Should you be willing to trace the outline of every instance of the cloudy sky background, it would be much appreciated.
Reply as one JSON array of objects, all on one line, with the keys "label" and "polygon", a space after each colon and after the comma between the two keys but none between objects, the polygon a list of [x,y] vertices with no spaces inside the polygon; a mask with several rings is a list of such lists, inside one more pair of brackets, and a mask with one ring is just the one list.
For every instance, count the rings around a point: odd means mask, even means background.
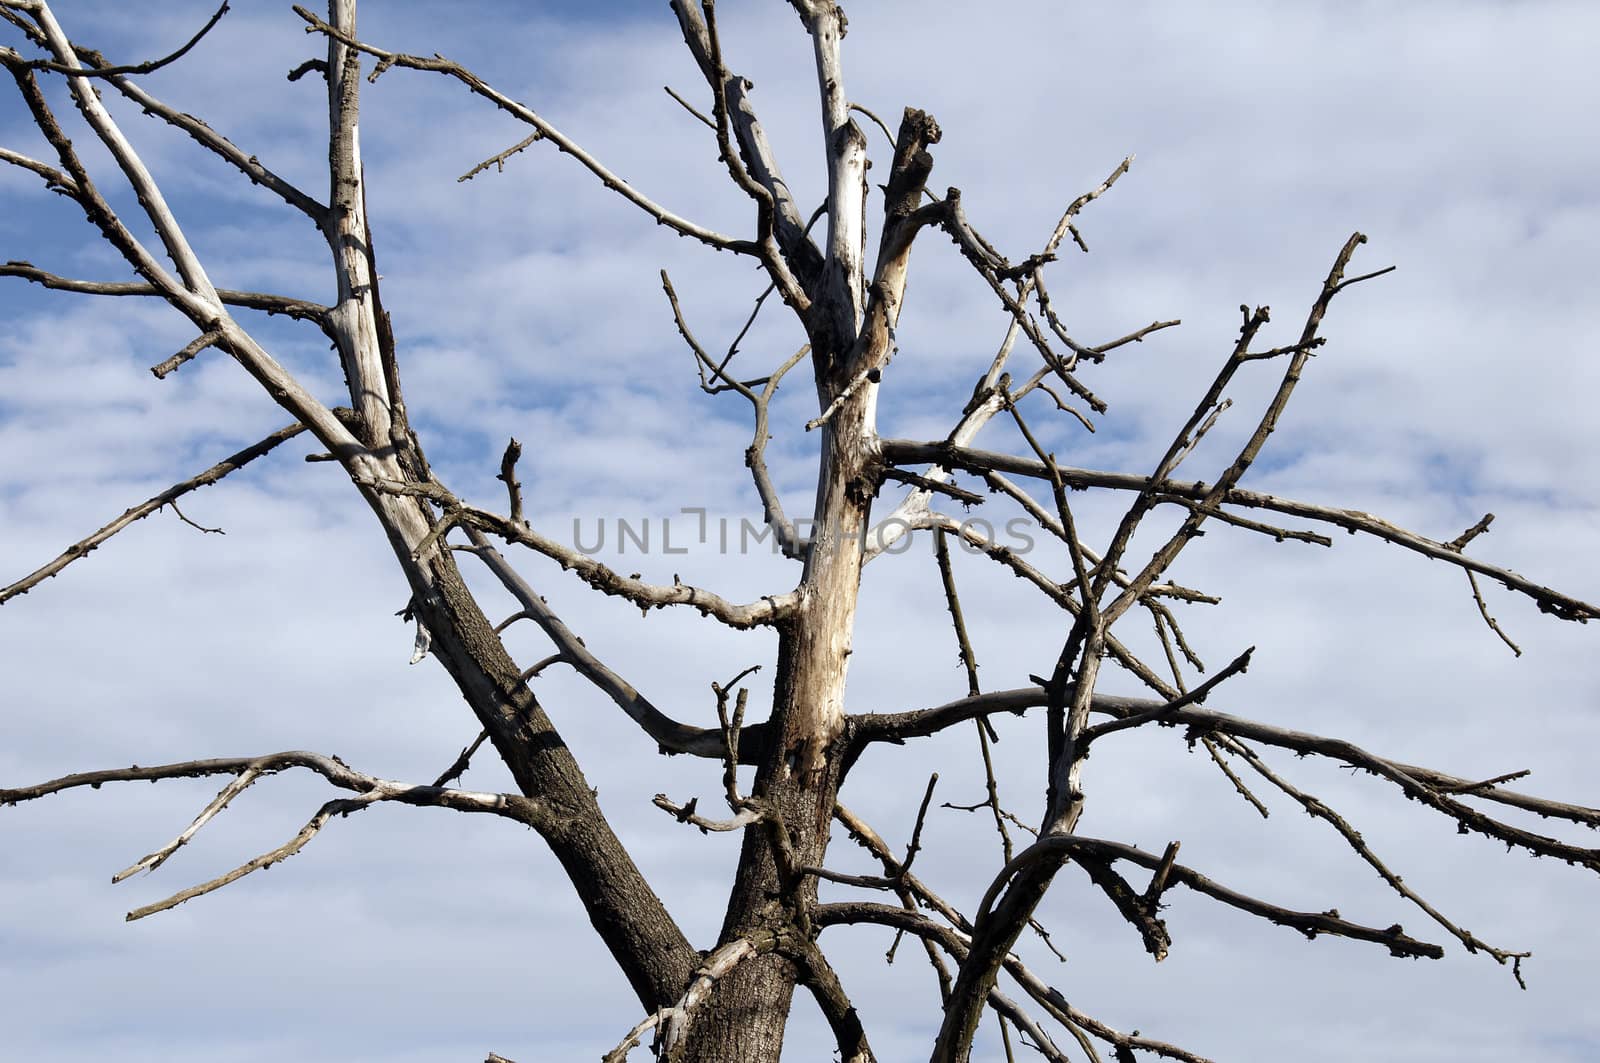
[{"label": "cloudy sky background", "polygon": [[[1038,406],[1034,421],[1065,463],[1146,472],[1229,349],[1242,303],[1273,306],[1268,342],[1291,343],[1337,249],[1354,229],[1371,236],[1354,267],[1400,269],[1339,297],[1291,410],[1248,486],[1372,511],[1441,540],[1496,512],[1474,552],[1592,601],[1600,599],[1600,371],[1593,356],[1600,145],[1582,132],[1600,83],[1590,58],[1600,16],[1580,3],[1011,4],[988,7],[857,1],[845,46],[849,95],[893,123],[903,105],[926,107],[944,126],[932,186],[960,186],[971,221],[1014,260],[1039,247],[1063,206],[1135,151],[1135,168],[1080,224],[1094,253],[1055,265],[1051,292],[1078,339],[1097,343],[1161,317],[1185,322],[1084,375],[1112,407],[1094,437]],[[312,780],[283,775],[257,785],[157,874],[111,887],[109,876],[182,830],[217,785],[179,782],[67,794],[0,813],[0,1024],[9,1058],[142,1060],[594,1058],[621,1038],[638,1009],[538,838],[504,821],[382,806],[331,826],[292,862],[131,926],[121,915],[282,843],[330,793]],[[666,234],[543,144],[463,186],[454,178],[525,131],[440,77],[394,70],[366,92],[363,131],[375,236],[412,411],[434,464],[467,497],[498,505],[498,454],[514,433],[535,524],[570,542],[573,523],[671,518],[683,543],[696,505],[734,521],[759,514],[740,459],[750,431],[742,399],[701,395],[658,286],[667,267],[706,346],[725,348],[762,286],[750,266]],[[308,747],[385,777],[427,781],[476,731],[437,665],[410,666],[403,583],[374,525],[331,465],[306,465],[298,442],[185,504],[207,537],[162,512],[0,612],[0,785],[90,768]],[[1028,959],[1084,1011],[1223,1060],[1580,1060],[1600,1057],[1594,986],[1594,878],[1463,836],[1374,780],[1281,756],[1271,762],[1342,811],[1407,881],[1491,944],[1532,951],[1526,993],[1483,955],[1409,963],[1356,943],[1305,939],[1178,890],[1169,895],[1173,955],[1158,967],[1083,877],[1067,871],[1042,910],[1068,963],[1027,942]],[[1593,630],[1557,622],[1493,587],[1489,606],[1526,652],[1519,661],[1482,625],[1460,572],[1341,534],[1331,550],[1216,530],[1187,551],[1173,575],[1225,599],[1187,612],[1189,638],[1214,667],[1255,644],[1254,665],[1212,704],[1476,778],[1531,767],[1524,789],[1592,805],[1600,799],[1588,767],[1600,733]],[[236,366],[211,352],[163,383],[146,371],[192,337],[164,306],[46,292],[13,280],[0,285],[0,527],[9,583],[129,506],[282,425],[284,417]],[[528,4],[370,5],[362,34],[380,46],[457,58],[555,123],[663,204],[723,231],[748,232],[752,211],[718,166],[709,133],[660,90],[705,95],[664,4]],[[1445,941],[1321,825],[1278,798],[1263,822],[1175,731],[1120,737],[1091,763],[1085,832],[1156,849],[1177,838],[1189,865],[1263,898]],[[624,839],[696,943],[713,944],[738,843],[678,828],[648,803],[654,792],[717,799],[716,766],[660,757],[610,703],[557,669],[538,688]],[[152,88],[320,197],[325,111],[315,82],[282,77],[316,49],[286,5],[246,2]],[[169,130],[117,107],[219,285],[328,299],[326,253],[310,225]],[[942,438],[1005,330],[999,308],[946,240],[922,241],[881,406],[883,435]],[[773,639],[659,611],[646,620],[530,555],[522,569],[596,652],[681,720],[713,722],[709,683],[771,658]],[[848,701],[855,712],[936,704],[965,692],[926,540],[868,568]],[[785,3],[723,9],[728,63],[756,81],[754,98],[802,204],[825,187],[808,42]],[[885,968],[886,933],[831,929],[828,945],[883,1060],[924,1058],[934,1030],[936,986],[914,948]],[[1017,687],[1052,662],[1065,626],[1033,593],[979,557],[957,560],[986,688]],[[901,845],[931,769],[945,801],[981,798],[970,728],[867,757],[843,798]],[[0,257],[99,280],[128,274],[69,204],[20,171],[0,171]],[[61,4],[68,32],[122,62],[170,50],[210,14],[205,5]],[[931,815],[919,872],[969,908],[1000,863],[985,819],[947,810]],[[702,550],[616,561],[661,582],[677,573],[739,600],[792,586],[793,565]],[[776,403],[770,457],[792,514],[809,511],[811,390],[800,371]],[[1040,721],[1005,719],[997,752],[1007,803],[1034,821],[1041,784]],[[313,328],[260,318],[256,334],[323,397],[339,402],[338,366]],[[1257,416],[1280,371],[1265,364],[1235,389],[1236,405],[1185,471],[1209,481]],[[776,305],[741,357],[752,375],[786,357],[801,340]],[[807,1002],[791,1026],[791,1059],[828,1058],[826,1031]],[[2,97],[0,145],[45,156],[17,101]],[[1081,497],[1082,521],[1102,542],[1125,499]],[[534,632],[517,631],[511,649],[530,663],[547,652]],[[508,785],[485,760],[465,785]],[[841,839],[829,863],[868,869]],[[881,134],[868,129],[880,180],[889,161]],[[1063,575],[1068,561],[1041,548],[1034,560]]]}]

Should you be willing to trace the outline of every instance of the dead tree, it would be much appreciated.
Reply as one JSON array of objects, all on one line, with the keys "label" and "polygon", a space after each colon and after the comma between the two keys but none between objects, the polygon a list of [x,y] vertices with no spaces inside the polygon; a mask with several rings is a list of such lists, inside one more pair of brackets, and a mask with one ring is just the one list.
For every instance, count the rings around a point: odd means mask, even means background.
[{"label": "dead tree", "polygon": [[[0,153],[75,205],[137,279],[96,282],[11,260],[0,273],[66,292],[160,300],[191,322],[196,338],[151,370],[164,379],[212,349],[234,360],[288,416],[284,428],[131,509],[0,592],[1,603],[33,590],[131,524],[307,432],[348,477],[403,573],[417,652],[447,670],[482,734],[430,783],[393,782],[321,753],[287,752],[87,772],[0,790],[0,805],[121,781],[221,776],[228,782],[180,835],[116,876],[157,869],[247,787],[280,771],[312,771],[338,791],[293,838],[228,873],[132,911],[132,919],[166,910],[296,854],[332,819],[385,801],[501,816],[532,828],[560,861],[601,940],[637,995],[641,1016],[605,1059],[648,1045],[664,1060],[776,1061],[796,989],[816,999],[846,1060],[869,1061],[872,1014],[860,1015],[825,949],[831,928],[871,923],[919,939],[940,984],[934,1061],[966,1061],[985,1015],[1050,1059],[1202,1059],[1195,1051],[1110,1026],[1077,1007],[1015,953],[1053,881],[1069,865],[1083,873],[1158,962],[1172,945],[1162,899],[1177,886],[1311,937],[1344,936],[1401,957],[1441,957],[1445,948],[1403,928],[1286,907],[1236,890],[1180,860],[1179,837],[1157,851],[1079,833],[1090,749],[1114,757],[1118,734],[1141,727],[1204,751],[1247,802],[1273,789],[1330,827],[1434,932],[1519,973],[1524,954],[1480,940],[1412,888],[1337,810],[1293,781],[1282,760],[1316,756],[1375,777],[1400,796],[1507,847],[1600,871],[1600,851],[1520,826],[1513,812],[1596,828],[1600,811],[1507,788],[1519,773],[1475,779],[1222,710],[1216,692],[1250,664],[1250,649],[1208,676],[1183,633],[1184,612],[1217,599],[1171,578],[1183,549],[1210,529],[1330,546],[1334,528],[1459,568],[1486,623],[1503,638],[1482,592],[1497,585],[1564,622],[1600,617],[1597,607],[1470,555],[1490,515],[1452,539],[1432,539],[1362,511],[1265,494],[1244,484],[1323,339],[1325,316],[1342,292],[1387,273],[1355,262],[1366,236],[1351,234],[1309,296],[1297,338],[1274,347],[1261,341],[1269,309],[1246,306],[1213,381],[1152,467],[1124,473],[1069,466],[1042,442],[1041,422],[1061,416],[1092,431],[1108,407],[1093,389],[1096,366],[1177,321],[1153,320],[1115,338],[1079,338],[1052,305],[1045,276],[1060,253],[1085,246],[1077,218],[1128,171],[1129,159],[1072,202],[1039,245],[1005,253],[975,227],[959,189],[931,187],[940,127],[931,114],[907,107],[893,131],[852,101],[843,59],[844,13],[831,0],[790,0],[814,52],[828,187],[818,208],[796,201],[758,116],[751,84],[723,53],[713,0],[670,5],[704,85],[691,109],[752,218],[743,235],[717,232],[655,201],[536,112],[453,60],[398,51],[358,33],[354,0],[332,0],[326,15],[294,9],[326,51],[291,74],[325,81],[329,120],[326,194],[300,188],[205,123],[148,93],[140,77],[180,59],[226,13],[227,4],[180,50],[157,60],[120,64],[69,35],[46,0],[0,0],[13,39],[0,56],[53,158]],[[434,473],[409,415],[367,210],[357,122],[364,74],[446,78],[526,125],[527,139],[481,164],[479,171],[546,141],[658,226],[758,265],[768,286],[753,314],[787,308],[807,340],[797,352],[753,368],[702,343],[664,270],[664,295],[705,392],[748,402],[755,428],[744,457],[773,537],[800,571],[794,584],[742,603],[703,587],[624,574],[557,540],[521,491],[517,440],[499,457],[500,505],[467,498]],[[718,764],[727,819],[662,794],[655,803],[685,828],[740,832],[742,849],[718,940],[691,942],[622,844],[530,684],[555,663],[576,670],[661,749]],[[867,750],[969,726],[988,765],[990,716],[1032,713],[1048,783],[1027,811],[1002,805],[992,767],[984,804],[1005,846],[986,895],[965,912],[912,870],[935,785],[930,780],[904,854],[840,801],[850,770]],[[112,93],[180,131],[314,224],[326,244],[337,291],[333,303],[216,287],[134,142],[103,102]],[[775,632],[771,715],[747,721],[750,669],[712,685],[718,723],[704,728],[673,718],[585,645],[512,561],[527,552],[642,610],[687,608],[722,626]],[[893,358],[914,248],[948,240],[1000,307],[1004,338],[940,440],[880,438],[875,410]],[[969,694],[937,708],[851,712],[845,692],[863,567],[912,534],[931,536]],[[1036,588],[1059,634],[1059,652],[1016,688],[983,690],[961,603],[949,555],[953,539]],[[240,308],[290,316],[331,341],[348,388],[348,407],[325,404],[235,314]],[[1189,479],[1179,469],[1229,407],[1236,376],[1267,373],[1280,380],[1229,461]],[[814,443],[818,478],[809,521],[792,520],[766,463],[769,435],[803,430]],[[957,514],[975,505],[1028,518],[1058,545],[1052,562],[1026,556]],[[768,416],[779,383],[802,366],[812,375],[816,404],[805,424],[773,425]],[[508,767],[516,793],[477,792],[452,786],[484,744]],[[1104,542],[1080,532],[1080,493],[1120,498],[1124,513]],[[844,874],[827,866],[835,827],[882,865],[881,875]],[[521,605],[511,616],[487,616],[461,566],[479,566]],[[501,636],[525,620],[549,640],[547,656],[516,661]],[[1151,664],[1125,638],[1133,615],[1154,626],[1163,658]],[[1015,429],[1016,453],[981,448],[978,436],[992,421]],[[1106,694],[1099,682],[1110,668],[1139,680],[1145,697]],[[144,218],[124,218],[107,187],[129,185]],[[849,900],[819,901],[822,881],[856,890]],[[51,103],[53,84],[69,90],[77,117]],[[1012,823],[1034,839],[1013,847]]]}]

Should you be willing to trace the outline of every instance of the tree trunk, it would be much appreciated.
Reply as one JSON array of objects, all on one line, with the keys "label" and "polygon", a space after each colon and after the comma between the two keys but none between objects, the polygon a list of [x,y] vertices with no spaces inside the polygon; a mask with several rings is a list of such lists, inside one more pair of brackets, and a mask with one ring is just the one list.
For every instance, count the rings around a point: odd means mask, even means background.
[{"label": "tree trunk", "polygon": [[545,806],[546,820],[538,825],[539,832],[565,870],[597,931],[628,980],[643,1007],[652,1011],[678,999],[700,959],[609,825],[575,758],[527,685],[462,580],[448,552],[438,552],[429,566],[436,594],[418,610],[433,639],[431,649],[452,676],[510,770],[521,793]]},{"label": "tree trunk", "polygon": [[[868,526],[873,485],[867,475],[875,387],[867,387],[840,405],[826,429],[812,542],[802,583],[800,610],[781,628],[773,712],[774,733],[778,736],[758,770],[752,792],[778,811],[796,867],[821,866],[826,853],[836,795],[843,776],[843,702],[858,596],[864,531]],[[721,982],[697,1019],[686,1059],[695,1063],[777,1063],[798,975],[793,962],[771,952],[740,965]],[[755,930],[795,924],[799,912],[816,900],[816,878],[807,875],[795,889],[783,882],[774,850],[772,825],[763,823],[746,828],[739,866],[721,937],[723,943]]]}]

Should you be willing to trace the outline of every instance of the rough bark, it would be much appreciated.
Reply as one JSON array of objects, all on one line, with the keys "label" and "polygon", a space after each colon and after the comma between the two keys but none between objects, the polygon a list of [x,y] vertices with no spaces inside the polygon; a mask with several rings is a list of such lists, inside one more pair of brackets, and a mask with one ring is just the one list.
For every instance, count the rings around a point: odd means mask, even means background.
[{"label": "rough bark", "polygon": [[611,829],[577,763],[463,583],[448,552],[441,552],[425,567],[432,586],[415,583],[419,615],[432,636],[431,650],[451,675],[484,727],[524,795],[541,799],[551,810],[549,822],[540,825],[541,835],[568,875],[596,930],[623,971],[643,1006],[651,1010],[668,1005],[681,994],[700,958]]},{"label": "rough bark", "polygon": [[[787,881],[780,859],[792,866],[821,865],[826,852],[833,809],[844,768],[843,703],[860,579],[863,533],[868,526],[872,491],[867,476],[870,398],[863,392],[845,403],[827,429],[820,472],[813,541],[801,587],[801,608],[781,629],[773,711],[774,733],[781,736],[758,769],[753,791],[775,811],[790,848],[781,856],[774,851],[774,824],[762,824],[746,829],[738,871],[721,935],[723,942],[756,931],[793,923],[816,898],[816,880]],[[723,981],[701,1017],[688,1060],[733,1063],[771,1063],[779,1058],[791,1001],[799,973],[793,962],[774,952],[742,965]]]}]

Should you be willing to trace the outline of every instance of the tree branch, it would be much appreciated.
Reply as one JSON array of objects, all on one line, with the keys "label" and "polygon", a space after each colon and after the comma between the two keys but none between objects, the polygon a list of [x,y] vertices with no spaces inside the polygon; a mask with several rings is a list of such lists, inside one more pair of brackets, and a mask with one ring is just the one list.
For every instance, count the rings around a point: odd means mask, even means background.
[{"label": "tree branch", "polygon": [[470,90],[535,129],[562,152],[571,156],[598,178],[603,185],[637,206],[661,224],[684,236],[692,237],[711,247],[759,257],[759,249],[754,243],[733,238],[698,225],[664,208],[639,192],[531,109],[502,94],[469,70],[449,60],[437,57],[429,58],[386,51],[363,42],[329,24],[302,6],[296,5],[292,10],[308,23],[307,33],[316,32],[380,60],[367,80],[373,81],[385,71],[394,66],[439,73],[458,81]]},{"label": "tree branch", "polygon": [[[769,414],[771,401],[782,380],[810,351],[810,344],[805,344],[767,376],[759,393],[754,390],[755,384],[742,382],[728,373],[727,364],[734,352],[732,346],[727,359],[720,363],[714,362],[690,330],[667,271],[663,269],[660,274],[664,291],[669,301],[677,329],[695,357],[703,391],[710,395],[724,389],[735,391],[751,403],[755,420],[752,441],[745,454],[745,463],[750,472],[762,503],[766,523],[772,529],[783,555],[792,559],[803,559],[805,546],[793,523],[787,516],[765,460],[765,449],[770,439]],[[723,383],[714,386],[707,381],[706,370]]]},{"label": "tree branch", "polygon": [[[0,276],[18,277],[49,289],[102,296],[152,296],[165,297],[166,293],[152,284],[137,282],[99,282],[62,277],[34,267],[31,263],[13,260],[0,264]],[[229,289],[218,289],[217,293],[223,304],[264,311],[270,314],[282,314],[298,320],[307,320],[322,325],[327,321],[328,308],[319,304],[286,296]]]},{"label": "tree branch", "polygon": [[48,189],[75,198],[79,191],[76,181],[66,174],[40,161],[9,149],[0,148],[0,162],[4,162],[32,172],[44,179]]},{"label": "tree branch", "polygon": [[[1337,526],[1353,533],[1368,534],[1427,557],[1444,561],[1496,581],[1511,590],[1529,596],[1542,611],[1563,619],[1581,622],[1600,617],[1600,608],[1536,583],[1510,571],[1450,550],[1447,545],[1401,528],[1364,511],[1312,504],[1231,486],[1218,504],[1265,510]],[[998,472],[1049,480],[1049,472],[1044,463],[1034,459],[935,442],[886,439],[882,441],[883,460],[897,465],[932,464],[979,473]],[[1071,489],[1106,488],[1139,492],[1152,485],[1148,476],[1059,466],[1062,481]],[[1160,501],[1204,501],[1210,489],[1205,483],[1167,480],[1155,484],[1154,492]]]},{"label": "tree branch", "polygon": [[1484,951],[1502,965],[1511,964],[1514,977],[1521,988],[1526,989],[1520,970],[1520,961],[1532,954],[1525,952],[1517,953],[1491,946],[1454,923],[1405,882],[1367,845],[1364,838],[1346,819],[1317,797],[1299,789],[1268,767],[1264,761],[1242,741],[1234,744],[1238,752],[1257,773],[1300,804],[1307,813],[1330,824],[1358,856],[1370,866],[1392,888],[1460,941],[1468,952]]},{"label": "tree branch", "polygon": [[[1600,810],[1516,792],[1489,783],[1382,757],[1348,741],[1280,727],[1191,705],[1170,710],[1158,723],[1167,726],[1183,726],[1191,739],[1220,735],[1271,745],[1303,755],[1321,756],[1379,776],[1400,787],[1408,797],[1432,806],[1466,826],[1507,842],[1600,871],[1600,851],[1570,846],[1497,822],[1454,799],[1454,795],[1467,796],[1600,829]],[[928,736],[976,717],[1003,711],[1019,714],[1048,703],[1048,695],[1041,685],[986,693],[958,700],[930,709],[899,713],[852,715],[852,741],[862,745],[882,741],[899,743],[911,738]],[[1169,703],[1152,699],[1096,693],[1092,702],[1094,711],[1119,718],[1162,711]]]},{"label": "tree branch", "polygon": [[127,510],[120,516],[91,535],[70,546],[55,559],[14,583],[0,590],[0,604],[27,592],[42,581],[57,574],[73,562],[85,556],[121,530],[198,488],[212,484],[301,433],[306,427],[302,424],[293,424],[280,429],[256,443],[226,458],[194,477],[176,484],[142,503]]},{"label": "tree branch", "polygon": [[797,599],[794,592],[765,597],[757,603],[734,604],[711,592],[680,582],[667,586],[648,584],[630,576],[626,577],[574,549],[543,536],[526,525],[519,525],[488,511],[464,505],[459,510],[459,519],[515,543],[526,546],[555,561],[565,570],[573,571],[588,584],[603,593],[624,598],[645,609],[687,604],[737,630],[778,623],[796,608]]},{"label": "tree branch", "polygon": [[[519,615],[536,623],[568,662],[654,739],[664,753],[683,753],[712,759],[723,756],[724,738],[718,729],[690,727],[666,715],[624,679],[600,661],[494,547],[477,528],[466,529],[478,557],[522,606]],[[747,763],[754,763],[765,747],[765,725],[758,724],[741,732],[740,746]]]},{"label": "tree branch", "polygon": [[[84,118],[114,159],[135,192],[140,204],[179,272],[187,289],[206,303],[217,303],[216,293],[205,271],[183,233],[152,176],[101,102],[86,76],[69,76],[69,87]],[[85,72],[72,46],[48,5],[40,3],[34,10],[34,16],[49,48],[63,67],[75,75]],[[85,182],[79,177],[80,188]]]},{"label": "tree branch", "polygon": [[338,787],[356,792],[357,797],[326,802],[291,840],[209,881],[184,889],[161,901],[132,910],[126,915],[129,922],[163,911],[223,887],[255,871],[267,868],[299,852],[334,817],[383,801],[501,815],[544,831],[553,822],[540,801],[516,795],[480,793],[434,786],[422,786],[386,780],[354,770],[336,758],[299,750],[256,757],[185,761],[172,764],[77,773],[30,786],[0,790],[0,806],[11,805],[86,785],[95,789],[111,781],[152,781],[229,774],[237,776],[201,813],[190,826],[172,842],[119,873],[112,881],[122,881],[140,870],[153,870],[184,844],[234,797],[260,777],[298,766],[317,773]]},{"label": "tree branch", "polygon": [[[1069,1029],[1078,1027],[1119,1050],[1138,1050],[1187,1063],[1212,1063],[1208,1059],[1166,1043],[1142,1037],[1138,1033],[1124,1034],[1072,1007],[1058,990],[1049,986],[1015,956],[1007,955],[1003,967],[1033,1000]],[[813,912],[817,927],[859,924],[876,924],[915,934],[936,944],[959,962],[965,962],[971,942],[965,933],[942,925],[918,912],[870,902],[837,902],[818,906]],[[989,999],[993,1002],[996,991],[991,989]],[[1003,1002],[1000,1010],[1010,1013]]]},{"label": "tree branch", "polygon": [[118,75],[141,75],[151,73],[168,65],[183,57],[199,43],[230,9],[229,2],[224,1],[200,30],[195,33],[187,42],[175,51],[158,59],[124,66],[97,66],[87,73],[79,66],[44,60],[35,60],[28,63],[29,68],[82,76],[107,77]]}]

